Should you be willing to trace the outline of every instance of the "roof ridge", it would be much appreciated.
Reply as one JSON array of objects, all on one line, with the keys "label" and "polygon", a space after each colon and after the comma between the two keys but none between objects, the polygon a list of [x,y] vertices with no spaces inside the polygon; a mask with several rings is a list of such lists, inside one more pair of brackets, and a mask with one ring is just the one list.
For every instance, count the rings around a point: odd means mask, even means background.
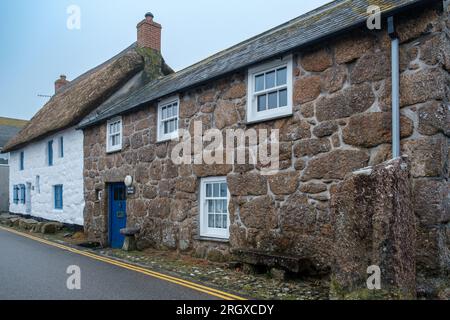
[{"label": "roof ridge", "polygon": [[14,118],[4,117],[0,117],[0,125],[3,126],[9,126],[16,127],[20,128],[25,126],[29,121],[27,120]]},{"label": "roof ridge", "polygon": [[107,60],[88,70],[77,77],[71,81],[66,85],[62,87],[60,91],[51,98],[66,91],[89,75],[93,73],[97,70],[102,68],[104,66],[125,54],[131,49],[136,48],[138,42],[134,42],[126,48]]},{"label": "roof ridge", "polygon": [[438,1],[436,0],[335,0],[271,29],[241,42],[174,73],[157,79],[148,83],[143,87],[118,100],[111,104],[102,105],[81,121],[77,128],[84,128],[115,115],[122,114],[135,108],[175,93],[243,69],[255,64],[286,54],[302,47],[313,45],[324,39],[329,39],[333,35],[341,35],[349,30],[363,25],[368,15],[366,8],[371,4],[378,4],[382,9],[382,13],[399,12],[416,5]]},{"label": "roof ridge", "polygon": [[[14,150],[22,146],[56,132],[78,124],[84,117],[105,101],[119,87],[133,74],[137,73],[143,64],[143,59],[135,49],[137,44],[135,42],[111,58],[87,71],[76,78],[55,94],[32,118],[20,131],[17,135],[10,139],[5,146],[5,150]],[[114,67],[115,63],[126,59],[127,63],[120,63],[113,73],[108,73],[109,68]],[[96,76],[101,76],[102,82],[96,83]],[[52,110],[57,110],[57,115],[52,116]],[[88,96],[84,90],[87,89],[90,93]],[[94,88],[93,85],[100,85]]]},{"label": "roof ridge", "polygon": [[206,61],[211,59],[220,57],[222,55],[240,47],[240,46],[247,45],[253,41],[262,37],[267,36],[293,24],[297,23],[301,20],[305,19],[321,11],[327,10],[345,3],[352,0],[338,0],[336,1],[332,1],[321,6],[315,9],[274,27],[270,29],[251,37],[218,52],[195,63],[180,70],[176,72],[177,74],[201,64]]}]

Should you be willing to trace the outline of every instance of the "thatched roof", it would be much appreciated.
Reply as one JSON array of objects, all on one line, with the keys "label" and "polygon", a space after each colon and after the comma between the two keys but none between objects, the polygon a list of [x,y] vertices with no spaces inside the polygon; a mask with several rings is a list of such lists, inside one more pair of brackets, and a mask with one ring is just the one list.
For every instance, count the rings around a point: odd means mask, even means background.
[{"label": "thatched roof", "polygon": [[24,120],[14,119],[10,118],[0,117],[0,151],[1,151],[4,145],[13,137],[26,125],[28,121]]},{"label": "thatched roof", "polygon": [[82,75],[68,84],[52,97],[49,102],[45,104],[22,130],[6,144],[3,151],[8,152],[19,149],[29,143],[45,137],[59,131],[76,125],[88,114],[105,101],[133,77],[144,69],[144,57],[137,51],[136,44],[134,44],[111,59]]}]

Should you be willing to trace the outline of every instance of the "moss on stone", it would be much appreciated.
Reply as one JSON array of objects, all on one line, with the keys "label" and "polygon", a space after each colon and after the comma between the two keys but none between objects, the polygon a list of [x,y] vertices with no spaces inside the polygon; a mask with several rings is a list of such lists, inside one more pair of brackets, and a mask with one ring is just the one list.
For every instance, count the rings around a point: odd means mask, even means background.
[{"label": "moss on stone", "polygon": [[144,68],[144,81],[147,82],[154,80],[163,75],[164,75],[163,70],[164,61],[160,52],[156,50],[149,48],[143,48],[139,47],[135,49],[143,58],[145,63]]},{"label": "moss on stone", "polygon": [[365,288],[361,289],[352,290],[346,289],[339,285],[338,281],[333,277],[330,282],[330,298],[334,300],[415,300],[416,297],[405,295],[401,290],[393,288],[389,289],[375,290],[370,290]]}]

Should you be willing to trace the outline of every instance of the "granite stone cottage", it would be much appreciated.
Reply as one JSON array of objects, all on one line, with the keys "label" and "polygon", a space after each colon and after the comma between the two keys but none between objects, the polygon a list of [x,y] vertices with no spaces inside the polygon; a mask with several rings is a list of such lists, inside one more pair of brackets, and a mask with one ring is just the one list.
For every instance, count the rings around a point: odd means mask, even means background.
[{"label": "granite stone cottage", "polygon": [[[397,0],[391,1],[338,0],[230,48],[181,71],[164,75],[160,51],[161,29],[150,13],[138,28],[149,50],[146,66],[153,78],[143,88],[103,104],[82,121],[79,128],[84,130],[84,226],[89,238],[105,245],[122,246],[120,230],[126,226],[141,229],[136,236],[139,248],[154,247],[190,252],[196,256],[222,261],[237,259],[246,263],[279,268],[293,272],[334,273],[338,286],[352,288],[342,273],[356,266],[355,273],[366,273],[367,262],[377,262],[376,256],[395,264],[388,276],[392,284],[408,283],[406,293],[435,294],[450,270],[449,152],[450,17],[446,1]],[[261,175],[263,164],[174,164],[172,155],[180,129],[193,133],[195,122],[200,122],[204,129],[215,128],[226,134],[227,129],[279,129],[280,171],[273,175]],[[392,118],[398,104],[401,108],[399,117],[402,161],[384,163],[392,158],[393,124]],[[368,5],[378,5],[381,11],[381,29],[371,30],[366,26]],[[398,71],[400,95],[397,106],[395,86]],[[363,203],[375,211],[372,216],[361,211]],[[350,174],[368,166],[375,166],[359,172],[359,178]],[[354,243],[362,245],[353,251],[345,251]],[[127,189],[123,182],[126,177],[131,188]],[[345,219],[355,213],[355,220]],[[371,254],[379,248],[382,254]]]},{"label": "granite stone cottage", "polygon": [[[134,44],[114,57],[70,82],[63,75],[55,83],[55,94],[50,100],[31,120],[25,127],[6,144],[3,152],[10,152],[10,199],[9,212],[74,225],[84,226],[84,161],[83,155],[84,145],[84,136],[82,131],[75,129],[79,122],[89,113],[106,101],[113,100],[144,85],[150,77],[145,69],[145,60],[150,59],[145,52],[145,48],[139,48]],[[160,60],[159,64],[169,73],[171,70]]]}]

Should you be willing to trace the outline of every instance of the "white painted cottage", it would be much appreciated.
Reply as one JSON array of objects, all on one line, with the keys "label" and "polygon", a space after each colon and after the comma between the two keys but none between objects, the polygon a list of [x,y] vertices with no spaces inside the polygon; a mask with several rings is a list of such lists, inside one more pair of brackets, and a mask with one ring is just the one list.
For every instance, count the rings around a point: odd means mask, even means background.
[{"label": "white painted cottage", "polygon": [[136,51],[136,44],[134,44],[111,59],[70,82],[63,76],[55,82],[55,94],[50,100],[30,121],[21,131],[5,145],[3,152],[10,152],[10,173],[9,186],[10,202],[9,209],[11,213],[24,215],[47,220],[82,226],[84,222],[84,184],[83,180],[84,166],[83,131],[75,129],[79,122],[87,115],[103,103],[117,97],[130,82],[139,88],[144,82],[143,78],[144,68],[144,57]]},{"label": "white painted cottage", "polygon": [[16,151],[12,151],[10,155],[10,212],[27,215],[70,224],[83,225],[84,196],[83,191],[83,132],[70,128],[27,145]]}]

